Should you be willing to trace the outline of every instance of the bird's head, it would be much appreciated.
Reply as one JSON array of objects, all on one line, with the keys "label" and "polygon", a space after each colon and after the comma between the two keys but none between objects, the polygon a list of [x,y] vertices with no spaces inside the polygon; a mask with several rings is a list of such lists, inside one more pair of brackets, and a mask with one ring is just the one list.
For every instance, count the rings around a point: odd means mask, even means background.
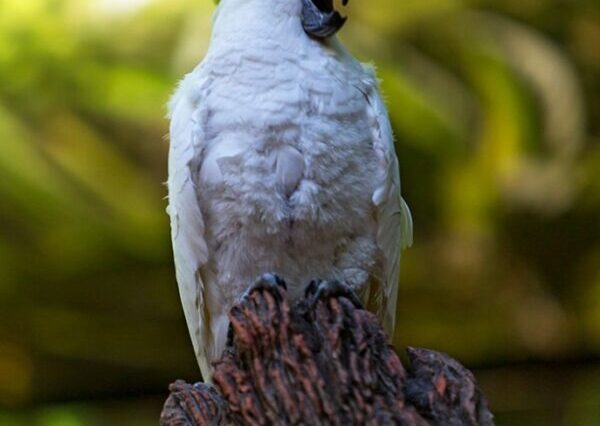
[{"label": "bird's head", "polygon": [[[321,39],[329,38],[337,33],[342,27],[346,21],[346,17],[341,16],[339,12],[335,10],[334,4],[334,0],[260,0],[264,2],[270,1],[274,3],[278,2],[295,3],[301,13],[300,18],[304,29],[306,33],[313,37]],[[252,0],[215,0],[217,4],[227,2],[234,6],[234,3],[241,4]],[[349,0],[342,0],[343,6],[347,5]]]}]

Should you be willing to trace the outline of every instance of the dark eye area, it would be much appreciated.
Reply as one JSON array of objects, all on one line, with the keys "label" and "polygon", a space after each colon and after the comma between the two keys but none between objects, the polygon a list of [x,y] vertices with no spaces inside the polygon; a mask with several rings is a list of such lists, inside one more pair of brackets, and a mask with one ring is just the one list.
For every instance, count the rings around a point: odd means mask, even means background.
[{"label": "dark eye area", "polygon": [[312,0],[316,7],[320,10],[324,12],[329,12],[333,11],[333,0]]}]

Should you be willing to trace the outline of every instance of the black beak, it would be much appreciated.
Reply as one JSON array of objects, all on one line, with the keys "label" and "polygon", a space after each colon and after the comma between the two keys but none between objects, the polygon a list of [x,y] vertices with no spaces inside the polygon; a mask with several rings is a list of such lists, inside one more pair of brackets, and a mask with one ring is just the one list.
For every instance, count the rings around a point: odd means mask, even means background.
[{"label": "black beak", "polygon": [[[342,17],[333,7],[333,0],[303,0],[303,5],[302,22],[304,29],[308,34],[317,38],[327,38],[332,36],[343,27],[347,17]],[[343,0],[344,5],[348,4],[348,0]]]}]

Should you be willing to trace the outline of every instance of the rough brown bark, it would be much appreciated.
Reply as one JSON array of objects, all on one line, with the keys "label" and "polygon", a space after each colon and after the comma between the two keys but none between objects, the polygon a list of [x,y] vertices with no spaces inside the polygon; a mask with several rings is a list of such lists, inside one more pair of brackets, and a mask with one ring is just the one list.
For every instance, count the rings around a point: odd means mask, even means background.
[{"label": "rough brown bark", "polygon": [[356,424],[379,425],[393,424],[406,425],[493,425],[492,416],[472,374],[447,355],[422,349],[408,349],[412,369],[405,370],[374,315],[356,307],[345,297],[335,297],[319,302],[315,310],[310,310],[305,299],[291,308],[285,298],[285,289],[254,289],[247,298],[232,309],[230,316],[234,332],[233,344],[216,364],[213,379],[214,386],[203,384],[190,385],[180,380],[170,386],[171,394],[165,404],[161,417],[161,425],[265,425],[278,424],[341,425]]}]

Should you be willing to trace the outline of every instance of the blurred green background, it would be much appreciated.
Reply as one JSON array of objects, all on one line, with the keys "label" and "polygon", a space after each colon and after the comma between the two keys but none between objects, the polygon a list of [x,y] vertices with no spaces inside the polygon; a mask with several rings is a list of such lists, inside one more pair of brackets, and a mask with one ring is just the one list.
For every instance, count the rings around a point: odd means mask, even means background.
[{"label": "blurred green background", "polygon": [[[389,105],[401,160],[403,188],[415,219],[415,246],[404,254],[396,347],[419,346],[446,351],[474,370],[501,425],[599,425],[600,413],[600,2],[593,0],[354,0],[346,11],[351,18],[340,36],[360,59],[377,63]],[[201,59],[209,41],[211,0],[0,0],[0,426],[156,425],[168,382],[180,377],[193,381],[198,375],[178,299],[172,263],[164,196],[167,152],[165,104],[178,79]]]}]

